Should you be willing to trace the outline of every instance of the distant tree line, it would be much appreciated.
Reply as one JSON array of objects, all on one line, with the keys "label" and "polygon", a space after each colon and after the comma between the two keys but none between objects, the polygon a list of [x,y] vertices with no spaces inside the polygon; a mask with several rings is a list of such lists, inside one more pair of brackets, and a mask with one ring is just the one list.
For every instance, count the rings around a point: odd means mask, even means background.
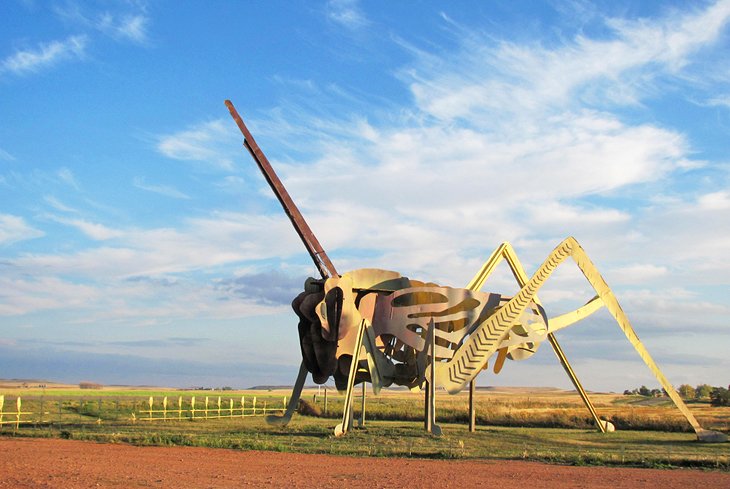
[{"label": "distant tree line", "polygon": [[[730,406],[730,385],[728,388],[720,387],[714,387],[707,384],[701,384],[694,387],[687,384],[682,384],[676,390],[682,398],[686,400],[705,400],[709,399],[712,406]],[[647,397],[660,397],[668,395],[663,389],[650,389],[643,385],[641,387],[631,390],[628,389],[624,391],[624,395],[639,395]]]},{"label": "distant tree line", "polygon": [[650,389],[643,385],[639,388],[636,388],[632,390],[628,390],[628,389],[624,391],[624,395],[639,395],[647,397],[661,397],[667,394],[663,389]]}]

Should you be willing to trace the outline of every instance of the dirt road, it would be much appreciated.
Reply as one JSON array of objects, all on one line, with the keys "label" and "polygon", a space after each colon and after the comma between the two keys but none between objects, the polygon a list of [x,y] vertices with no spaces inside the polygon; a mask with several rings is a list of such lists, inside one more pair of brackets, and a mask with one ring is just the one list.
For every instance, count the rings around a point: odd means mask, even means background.
[{"label": "dirt road", "polygon": [[86,488],[93,487],[134,488],[138,487],[177,488],[278,487],[307,488],[315,487],[382,488],[416,487],[461,488],[466,487],[511,488],[539,487],[544,489],[561,488],[660,488],[664,489],[700,487],[717,489],[730,487],[730,473],[693,470],[663,470],[561,466],[519,461],[458,461],[345,457],[185,447],[144,447],[53,439],[30,439],[0,438],[0,487],[17,488]]}]

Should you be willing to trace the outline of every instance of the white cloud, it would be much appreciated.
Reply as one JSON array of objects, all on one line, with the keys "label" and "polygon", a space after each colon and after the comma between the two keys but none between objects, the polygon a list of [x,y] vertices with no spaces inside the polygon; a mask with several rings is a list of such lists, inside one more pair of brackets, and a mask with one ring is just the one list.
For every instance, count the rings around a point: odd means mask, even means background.
[{"label": "white cloud", "polygon": [[155,276],[204,270],[211,271],[220,267],[277,256],[284,257],[304,253],[288,221],[282,216],[273,217],[231,213],[216,213],[206,217],[189,219],[182,228],[116,229],[82,219],[73,219],[51,216],[45,216],[55,221],[75,228],[95,241],[114,241],[68,253],[28,254],[15,259],[13,263],[32,273],[70,275],[88,280],[96,280],[100,277],[119,279],[137,276]]},{"label": "white cloud", "polygon": [[6,214],[0,214],[0,245],[8,245],[17,242],[37,238],[45,235],[43,232],[34,228],[26,223],[22,217]]},{"label": "white cloud", "polygon": [[10,161],[14,161],[16,159],[13,155],[1,148],[0,149],[0,160]]},{"label": "white cloud", "polygon": [[179,199],[190,199],[190,196],[173,187],[165,185],[154,185],[145,183],[144,178],[138,177],[134,179],[133,184],[136,188],[155,193],[168,197]]},{"label": "white cloud", "polygon": [[81,189],[73,173],[70,169],[66,167],[62,167],[62,168],[58,170],[56,174],[60,180],[77,190]]},{"label": "white cloud", "polygon": [[538,222],[542,226],[554,226],[557,224],[564,224],[570,226],[574,226],[588,223],[602,225],[613,223],[626,221],[631,218],[629,214],[615,209],[585,208],[577,206],[564,204],[557,201],[549,202],[544,202],[536,201],[532,204],[528,204],[527,208],[530,213],[529,218],[531,222]]},{"label": "white cloud", "polygon": [[730,95],[721,95],[723,96],[714,97],[707,100],[706,104],[712,106],[716,106],[730,108]]},{"label": "white cloud", "polygon": [[69,324],[124,324],[130,326],[158,326],[188,318],[205,318],[209,320],[238,318],[280,312],[283,308],[279,306],[264,305],[237,295],[230,294],[211,283],[207,285],[189,281],[177,281],[173,283],[160,283],[153,280],[120,280],[116,278],[106,277],[87,284],[40,274],[33,277],[14,277],[6,275],[0,276],[0,316],[14,316],[51,310],[63,310],[74,309],[79,312]]},{"label": "white cloud", "polygon": [[730,2],[722,0],[705,10],[683,14],[671,14],[655,22],[644,20],[607,19],[606,26],[614,32],[612,38],[596,40],[580,34],[556,47],[499,42],[473,33],[462,34],[462,49],[454,55],[438,57],[428,54],[420,54],[420,63],[416,68],[402,71],[403,78],[410,81],[411,89],[421,109],[436,117],[444,119],[465,118],[470,120],[487,118],[489,113],[501,118],[508,114],[539,111],[557,107],[568,108],[577,101],[597,106],[637,104],[645,91],[653,89],[652,79],[664,73],[676,74],[692,61],[692,55],[716,41],[725,29],[730,18]]},{"label": "white cloud", "polygon": [[123,234],[121,231],[113,229],[98,223],[91,222],[81,219],[71,219],[56,217],[49,217],[57,222],[74,227],[93,240],[104,241],[122,236]]},{"label": "white cloud", "polygon": [[369,22],[365,15],[359,7],[358,0],[329,0],[327,4],[327,18],[336,23],[353,30],[367,26]]},{"label": "white cloud", "polygon": [[79,211],[70,207],[61,202],[60,200],[53,196],[48,195],[44,196],[44,200],[55,209],[62,212],[75,213]]},{"label": "white cloud", "polygon": [[231,192],[240,192],[246,182],[245,179],[239,176],[230,175],[225,177],[220,181],[215,184],[215,186],[221,189]]},{"label": "white cloud", "polygon": [[730,209],[730,192],[726,191],[720,191],[716,192],[713,192],[700,196],[697,203],[700,208],[706,210],[726,210]]},{"label": "white cloud", "polygon": [[95,303],[102,298],[100,290],[96,286],[76,284],[54,277],[18,278],[14,279],[6,275],[0,278],[0,295],[4,298],[0,302],[0,316],[19,315],[46,309],[59,309],[73,307],[83,307],[87,304]]},{"label": "white cloud", "polygon": [[54,41],[47,43],[40,43],[36,49],[29,49],[17,51],[12,55],[3,60],[0,64],[0,72],[9,72],[16,75],[23,75],[37,72],[55,65],[64,60],[83,59],[88,41],[87,35],[78,35],[72,36],[62,41]]},{"label": "white cloud", "polygon": [[157,150],[167,157],[178,160],[199,161],[224,170],[232,170],[234,166],[232,161],[228,154],[227,148],[235,141],[233,129],[230,122],[219,119],[196,125],[186,130],[167,135],[158,136]]},{"label": "white cloud", "polygon": [[635,264],[614,269],[612,274],[616,279],[617,283],[625,284],[630,283],[643,283],[667,276],[669,271],[666,266],[660,266],[652,264],[645,263],[641,264]]},{"label": "white cloud", "polygon": [[136,15],[125,15],[116,17],[107,11],[99,17],[95,24],[96,28],[113,38],[118,39],[126,39],[140,44],[147,42],[147,27],[150,21],[148,17],[140,14]]},{"label": "white cloud", "polygon": [[632,319],[638,324],[645,324],[673,330],[680,330],[687,331],[688,327],[695,327],[699,325],[706,331],[694,331],[698,333],[706,333],[708,329],[726,329],[726,317],[730,312],[730,306],[709,300],[683,287],[676,286],[671,288],[650,290],[646,289],[634,290],[626,294],[620,299],[625,308],[631,312]]},{"label": "white cloud", "polygon": [[[56,6],[54,9],[57,15],[64,20],[78,27],[95,30],[118,41],[129,41],[139,44],[145,44],[148,39],[147,29],[150,23],[150,19],[146,14],[144,4],[140,3],[127,5],[130,9],[124,12],[121,7],[113,11],[93,12],[77,3],[68,3],[63,6]],[[114,7],[112,4],[107,7]]]}]

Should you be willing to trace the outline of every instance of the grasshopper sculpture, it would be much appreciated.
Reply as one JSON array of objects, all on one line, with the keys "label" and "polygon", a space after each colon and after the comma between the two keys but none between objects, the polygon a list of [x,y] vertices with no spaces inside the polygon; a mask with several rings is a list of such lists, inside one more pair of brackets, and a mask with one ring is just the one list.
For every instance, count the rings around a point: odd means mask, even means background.
[{"label": "grasshopper sculpture", "polygon": [[[381,388],[396,384],[414,389],[427,388],[427,427],[435,434],[442,432],[435,422],[435,386],[441,386],[451,394],[458,393],[471,383],[495,355],[494,372],[499,373],[506,359],[522,360],[531,356],[543,341],[549,342],[601,431],[614,430],[610,423],[600,419],[553,334],[587,317],[601,308],[606,308],[677,407],[690,423],[700,441],[717,442],[728,440],[724,434],[703,429],[646,350],[611,290],[576,240],[570,236],[557,246],[532,276],[527,275],[512,247],[507,243],[500,245],[465,288],[446,287],[407,278],[397,272],[377,269],[361,269],[339,274],[309,227],[231,102],[226,100],[226,105],[244,137],[244,144],[279,200],[319,271],[322,278],[306,280],[303,291],[291,303],[299,319],[298,328],[303,361],[284,417],[269,417],[270,423],[287,424],[295,410],[308,374],[320,385],[333,376],[337,389],[346,392],[342,423],[335,428],[335,435],[344,434],[351,427],[354,385],[369,381],[376,395]],[[553,272],[569,258],[574,261],[597,294],[584,305],[569,313],[549,319],[536,294]],[[481,291],[483,286],[501,260],[505,260],[521,289],[513,298]]]}]

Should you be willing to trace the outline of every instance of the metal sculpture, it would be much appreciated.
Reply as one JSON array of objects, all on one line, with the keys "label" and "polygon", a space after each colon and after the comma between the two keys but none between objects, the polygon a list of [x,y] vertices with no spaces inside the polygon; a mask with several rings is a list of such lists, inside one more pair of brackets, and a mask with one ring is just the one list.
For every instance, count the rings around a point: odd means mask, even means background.
[{"label": "metal sculpture", "polygon": [[[382,388],[395,384],[415,389],[426,388],[428,430],[438,435],[442,430],[435,422],[435,386],[441,386],[451,394],[458,393],[473,381],[495,355],[493,371],[499,374],[506,360],[523,360],[532,356],[543,341],[549,342],[601,431],[614,430],[610,423],[600,419],[553,334],[591,315],[602,307],[606,308],[677,407],[686,418],[701,441],[727,441],[725,434],[703,429],[643,346],[613,293],[577,241],[570,236],[553,250],[534,275],[528,277],[511,245],[505,243],[498,247],[465,288],[446,287],[407,278],[397,272],[377,269],[361,269],[339,274],[309,227],[231,102],[226,100],[226,105],[244,136],[244,143],[280,202],[319,271],[321,279],[307,279],[303,291],[291,303],[299,319],[298,327],[303,361],[284,417],[269,417],[270,423],[287,424],[296,408],[308,372],[319,385],[333,376],[337,389],[346,392],[342,422],[334,429],[337,436],[351,428],[354,385],[369,381],[376,395]],[[559,317],[548,318],[536,294],[556,268],[571,257],[597,294],[583,306]],[[506,261],[521,289],[513,298],[481,291],[483,285],[502,260]]]}]

